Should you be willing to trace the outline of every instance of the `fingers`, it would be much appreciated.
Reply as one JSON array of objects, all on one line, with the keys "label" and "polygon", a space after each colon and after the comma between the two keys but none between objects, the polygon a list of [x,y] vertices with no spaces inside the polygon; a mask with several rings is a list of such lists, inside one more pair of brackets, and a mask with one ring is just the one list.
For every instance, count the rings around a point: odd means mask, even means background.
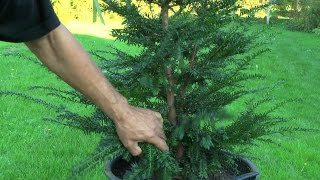
[{"label": "fingers", "polygon": [[163,123],[163,119],[160,113],[156,112],[154,113],[157,118]]},{"label": "fingers", "polygon": [[169,149],[168,145],[166,144],[165,140],[157,136],[154,137],[146,140],[146,142],[150,143],[154,145],[159,149],[163,151],[168,151]]},{"label": "fingers", "polygon": [[163,119],[160,113],[147,109],[140,108],[136,107],[132,107],[132,116],[123,119],[132,119],[129,121],[124,121],[117,127],[117,131],[120,138],[124,145],[129,151],[133,156],[139,156],[142,152],[141,148],[139,147],[138,142],[146,142],[152,144],[162,151],[166,151],[170,149],[169,148],[165,141],[166,137],[163,128]]},{"label": "fingers", "polygon": [[138,146],[138,142],[135,142],[133,143],[129,146],[127,148],[132,155],[135,156],[139,156],[142,152],[141,148]]},{"label": "fingers", "polygon": [[164,132],[162,128],[160,128],[156,130],[156,135],[160,137],[161,139],[166,140],[166,137]]},{"label": "fingers", "polygon": [[157,133],[158,137],[159,137],[164,140],[166,140],[166,137],[163,131]]},{"label": "fingers", "polygon": [[140,108],[136,108],[137,110],[143,113],[144,113],[155,116],[159,121],[163,123],[163,119],[161,114],[157,112],[147,109]]},{"label": "fingers", "polygon": [[[154,145],[159,149],[163,151],[168,151],[169,149],[169,148],[165,141],[165,136],[163,132],[162,134],[164,135],[160,136],[156,136],[148,137],[150,138],[143,140],[146,142]],[[141,141],[131,141],[132,143],[127,144],[127,146],[126,147],[133,156],[139,156],[142,152],[142,150],[137,143]]]},{"label": "fingers", "polygon": [[163,125],[163,119],[160,113],[156,112],[154,112],[152,113],[153,117],[157,120],[157,123],[158,121],[162,129]]},{"label": "fingers", "polygon": [[[159,137],[155,137],[157,136],[154,137],[146,140],[146,142],[147,142],[154,145],[159,149],[163,151],[168,151],[169,149],[169,148],[164,139]],[[137,156],[141,155],[142,151],[143,150],[139,147],[138,142],[135,142],[131,144],[132,145],[127,146],[127,148],[132,155],[133,156]]]}]

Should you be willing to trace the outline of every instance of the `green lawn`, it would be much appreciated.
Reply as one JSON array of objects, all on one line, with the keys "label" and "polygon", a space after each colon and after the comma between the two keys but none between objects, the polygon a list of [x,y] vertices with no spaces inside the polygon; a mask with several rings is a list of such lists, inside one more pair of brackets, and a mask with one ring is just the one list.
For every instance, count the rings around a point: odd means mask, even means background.
[{"label": "green lawn", "polygon": [[[8,97],[0,97],[0,179],[66,179],[72,166],[85,157],[96,145],[99,137],[95,135],[85,135],[81,132],[42,120],[44,116],[52,116],[55,112],[49,112],[44,108],[24,100]],[[269,47],[273,50],[261,56],[255,61],[250,70],[264,74],[269,77],[262,83],[269,84],[280,81],[284,84],[271,92],[277,99],[303,98],[303,102],[289,105],[280,110],[279,114],[288,117],[295,118],[289,125],[310,128],[320,128],[320,102],[320,75],[320,38],[312,34],[286,31],[280,28],[273,27],[268,32],[276,32],[276,36],[272,39],[273,43]],[[285,137],[278,135],[274,137],[276,142],[281,143],[281,147],[264,144],[258,147],[254,147],[250,150],[255,158],[254,161],[261,171],[261,179],[275,180],[298,179],[320,179],[320,141],[320,134],[312,133],[296,133],[289,137]],[[33,95],[42,96],[29,91],[28,87],[32,85],[38,85],[53,86],[61,88],[69,88],[66,84],[59,80],[45,69],[29,60],[32,56],[22,44],[0,43],[0,90],[12,90],[26,92]],[[127,47],[123,44],[90,36],[78,35],[80,41],[87,50],[105,49],[110,43],[119,47]],[[91,172],[82,179],[106,179],[103,175],[103,164]],[[229,112],[234,112],[241,108],[240,103],[228,106]],[[125,48],[133,53],[137,49]],[[74,109],[84,109],[80,106],[75,106]]]},{"label": "green lawn", "polygon": [[[312,34],[296,32],[291,32],[276,28],[272,28],[273,31],[279,33],[273,40],[273,44],[270,47],[272,51],[260,57],[256,62],[256,70],[268,76],[267,83],[282,81],[283,85],[272,92],[277,98],[281,99],[300,98],[304,100],[300,103],[291,104],[282,109],[280,113],[287,117],[296,118],[290,124],[300,127],[313,128],[320,128],[320,117],[319,113],[320,107],[320,95],[319,91],[320,85],[320,37]],[[290,137],[276,137],[277,142],[281,143],[282,147],[271,146],[265,145],[252,149],[252,152],[261,158],[255,162],[261,170],[263,180],[264,179],[320,179],[320,141],[320,133],[298,133]]]}]

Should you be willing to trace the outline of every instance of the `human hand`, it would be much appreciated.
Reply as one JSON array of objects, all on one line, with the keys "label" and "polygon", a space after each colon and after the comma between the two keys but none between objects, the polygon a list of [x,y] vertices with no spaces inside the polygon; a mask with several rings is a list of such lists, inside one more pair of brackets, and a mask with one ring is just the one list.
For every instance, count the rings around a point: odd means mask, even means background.
[{"label": "human hand", "polygon": [[141,155],[142,151],[138,144],[140,142],[146,142],[154,145],[161,150],[166,151],[164,150],[169,150],[168,146],[165,141],[166,138],[163,129],[163,120],[160,114],[156,112],[146,109],[130,106],[125,107],[121,109],[118,114],[118,118],[114,120],[116,127],[117,132],[120,139],[123,144],[130,152],[134,156]]}]

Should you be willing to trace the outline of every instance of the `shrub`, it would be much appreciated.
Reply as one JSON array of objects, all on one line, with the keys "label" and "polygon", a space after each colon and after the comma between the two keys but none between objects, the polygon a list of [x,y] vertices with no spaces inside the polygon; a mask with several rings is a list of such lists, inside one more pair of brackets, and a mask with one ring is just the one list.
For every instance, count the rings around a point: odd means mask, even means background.
[{"label": "shrub", "polygon": [[320,28],[316,28],[312,30],[312,32],[319,36],[320,36]]},{"label": "shrub", "polygon": [[320,26],[320,17],[319,19],[320,13],[320,1],[314,0],[310,0],[312,1],[307,1],[308,3],[304,5],[300,13],[300,16],[295,18],[290,21],[289,26],[288,24],[289,29],[300,31],[305,31],[310,32],[314,29]]}]

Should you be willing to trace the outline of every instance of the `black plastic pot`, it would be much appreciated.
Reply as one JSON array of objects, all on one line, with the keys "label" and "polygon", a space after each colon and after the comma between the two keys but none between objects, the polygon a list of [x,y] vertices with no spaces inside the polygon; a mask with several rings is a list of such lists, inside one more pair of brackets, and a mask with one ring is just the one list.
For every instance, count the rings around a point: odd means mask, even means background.
[{"label": "black plastic pot", "polygon": [[[105,172],[106,176],[110,179],[108,180],[122,180],[114,174],[124,174],[126,170],[130,168],[130,162],[128,162],[119,157],[116,158],[107,162]],[[239,171],[243,173],[243,174],[233,178],[232,180],[258,180],[259,172],[257,168],[252,162],[247,159],[243,158],[239,158],[238,161],[238,163]],[[119,170],[121,171],[122,169],[122,172],[119,172]]]}]

